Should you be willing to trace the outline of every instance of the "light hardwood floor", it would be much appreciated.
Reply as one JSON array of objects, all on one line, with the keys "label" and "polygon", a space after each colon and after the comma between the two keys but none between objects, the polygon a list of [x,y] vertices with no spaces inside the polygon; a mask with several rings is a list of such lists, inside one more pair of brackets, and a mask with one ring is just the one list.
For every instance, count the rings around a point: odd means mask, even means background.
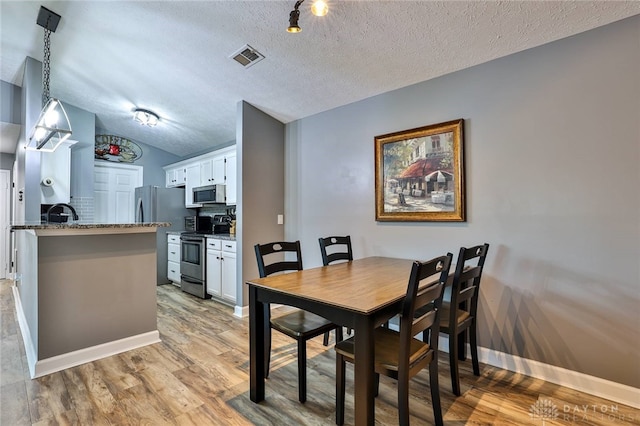
[{"label": "light hardwood floor", "polygon": [[[10,281],[0,281],[1,334],[0,369],[0,426],[39,425],[334,425],[335,361],[334,349],[322,346],[322,336],[308,343],[308,401],[301,405],[297,400],[296,345],[293,341],[274,331],[271,375],[266,384],[266,400],[258,405],[249,400],[248,320],[234,317],[231,308],[191,296],[170,285],[158,287],[158,326],[162,342],[86,364],[34,380],[29,379],[22,339],[17,325]],[[445,425],[479,424],[514,425],[640,425],[640,411],[629,407],[546,382],[481,364],[481,377],[472,376],[469,361],[462,363],[461,376],[462,396],[455,398],[451,392],[446,354],[441,354],[439,376]],[[428,370],[412,379],[410,407],[412,425],[432,424]],[[396,393],[393,381],[383,377],[376,403],[376,424],[397,425]],[[353,369],[347,366],[346,424],[353,424]],[[531,413],[548,413],[535,419]]]}]

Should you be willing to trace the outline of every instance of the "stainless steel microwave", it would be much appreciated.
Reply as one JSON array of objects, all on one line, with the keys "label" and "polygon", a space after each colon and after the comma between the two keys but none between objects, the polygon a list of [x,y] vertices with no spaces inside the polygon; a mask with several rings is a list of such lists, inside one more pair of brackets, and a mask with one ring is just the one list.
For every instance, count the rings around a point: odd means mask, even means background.
[{"label": "stainless steel microwave", "polygon": [[198,204],[205,203],[226,203],[225,185],[219,184],[215,185],[211,185],[198,187],[193,188],[193,202]]}]

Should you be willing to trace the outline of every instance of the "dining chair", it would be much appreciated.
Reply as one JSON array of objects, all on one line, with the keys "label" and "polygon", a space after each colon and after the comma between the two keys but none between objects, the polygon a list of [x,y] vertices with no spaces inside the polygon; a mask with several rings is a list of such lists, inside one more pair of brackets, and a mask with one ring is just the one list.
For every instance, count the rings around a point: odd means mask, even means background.
[{"label": "dining chair", "polygon": [[324,267],[334,262],[342,260],[347,261],[353,261],[353,255],[350,235],[345,236],[332,236],[319,238],[319,243]]},{"label": "dining chair", "polygon": [[474,375],[480,376],[477,345],[477,310],[481,277],[488,250],[489,244],[484,244],[469,248],[461,247],[457,260],[451,287],[451,300],[443,302],[442,313],[440,321],[440,332],[444,333],[449,335],[449,359],[451,375],[452,390],[455,395],[460,396],[459,361],[466,361],[466,335],[468,330],[470,350]]},{"label": "dining chair", "polygon": [[[350,235],[345,236],[332,236],[319,238],[319,242],[323,265],[326,266],[334,262],[343,261],[353,261],[353,255]],[[328,347],[329,339],[329,333],[324,333],[323,345]],[[351,334],[352,330],[348,328],[346,333]]]},{"label": "dining chair", "polygon": [[[397,379],[399,420],[399,425],[409,425],[409,380],[424,368],[429,366],[430,388],[435,422],[438,426],[443,424],[438,381],[438,327],[444,287],[448,276],[452,258],[452,253],[424,262],[415,261],[412,266],[406,294],[400,313],[400,325],[399,332],[386,327],[379,327],[374,330],[376,389],[378,389],[380,374]],[[345,394],[345,379],[346,361],[354,363],[354,337],[336,343],[336,424],[340,425],[344,424]],[[428,342],[423,342],[413,336],[426,331],[429,336]],[[422,315],[413,317],[417,308],[421,308]]]},{"label": "dining chair", "polygon": [[[336,341],[342,340],[342,327],[336,325],[318,315],[300,309],[296,309],[281,316],[271,318],[270,309],[268,305],[265,310],[265,324],[269,324],[269,330],[265,344],[265,379],[269,374],[271,343],[271,329],[274,329],[292,338],[297,340],[299,401],[304,403],[306,399],[307,378],[306,373],[306,341],[310,339],[323,334],[332,330],[336,330]],[[303,270],[300,241],[293,242],[273,242],[265,244],[258,244],[254,245],[257,261],[259,274],[261,278],[280,272],[297,271]],[[296,258],[280,260],[281,256],[277,260],[270,263],[265,263],[265,257],[273,258],[274,255],[288,254]]]}]

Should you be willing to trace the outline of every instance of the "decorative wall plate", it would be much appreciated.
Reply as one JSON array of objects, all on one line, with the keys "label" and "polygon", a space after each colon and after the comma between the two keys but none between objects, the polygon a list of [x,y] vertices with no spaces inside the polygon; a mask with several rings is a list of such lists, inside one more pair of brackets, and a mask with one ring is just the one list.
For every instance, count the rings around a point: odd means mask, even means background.
[{"label": "decorative wall plate", "polygon": [[126,138],[113,135],[95,135],[95,158],[109,161],[120,162],[127,162],[131,163],[141,158],[143,153],[141,148],[134,142]]}]

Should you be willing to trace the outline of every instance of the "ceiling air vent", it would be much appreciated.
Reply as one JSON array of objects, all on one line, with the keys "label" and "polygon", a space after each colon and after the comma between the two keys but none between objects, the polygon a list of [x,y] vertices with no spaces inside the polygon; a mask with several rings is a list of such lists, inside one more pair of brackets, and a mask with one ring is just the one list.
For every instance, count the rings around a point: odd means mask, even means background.
[{"label": "ceiling air vent", "polygon": [[247,68],[264,59],[264,55],[259,52],[250,46],[249,45],[245,45],[229,57],[233,59],[242,65]]}]

